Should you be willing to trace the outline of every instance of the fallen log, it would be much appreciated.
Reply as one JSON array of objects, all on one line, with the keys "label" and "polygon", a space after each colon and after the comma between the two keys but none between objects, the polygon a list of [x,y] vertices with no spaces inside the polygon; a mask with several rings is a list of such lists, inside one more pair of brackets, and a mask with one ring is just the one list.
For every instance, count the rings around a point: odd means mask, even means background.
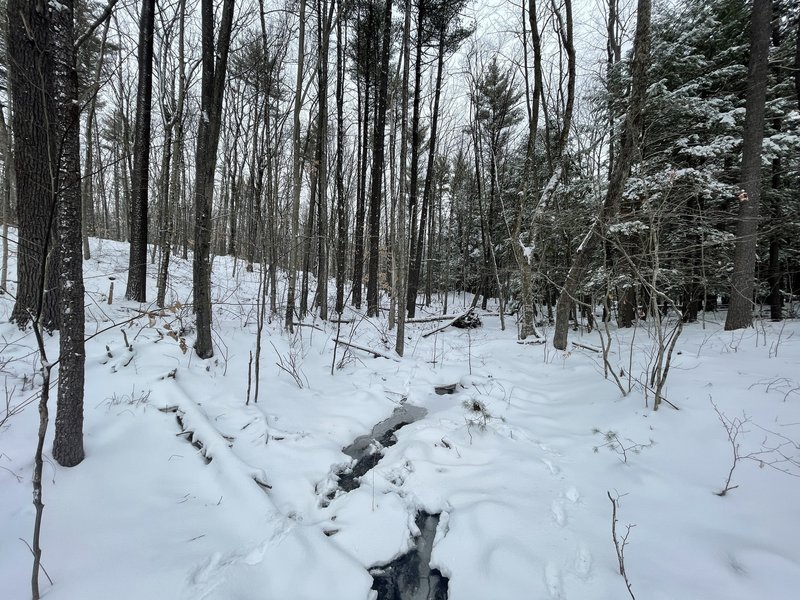
[{"label": "fallen log", "polygon": [[426,338],[439,332],[444,330],[453,325],[460,319],[466,319],[469,315],[474,314],[471,308],[465,312],[452,318],[450,321],[445,324],[422,335],[422,338]]},{"label": "fallen log", "polygon": [[591,351],[597,353],[602,353],[602,349],[586,344],[585,344],[578,342],[572,341],[573,346],[574,346]]},{"label": "fallen log", "polygon": [[443,321],[450,320],[457,318],[462,315],[441,315],[437,316],[432,316],[409,319],[406,320],[406,323],[426,323]]},{"label": "fallen log", "polygon": [[365,352],[371,354],[376,358],[380,357],[388,360],[392,360],[396,362],[400,362],[399,358],[390,355],[374,349],[363,346],[347,341],[342,340],[337,338],[334,342],[341,345]]}]

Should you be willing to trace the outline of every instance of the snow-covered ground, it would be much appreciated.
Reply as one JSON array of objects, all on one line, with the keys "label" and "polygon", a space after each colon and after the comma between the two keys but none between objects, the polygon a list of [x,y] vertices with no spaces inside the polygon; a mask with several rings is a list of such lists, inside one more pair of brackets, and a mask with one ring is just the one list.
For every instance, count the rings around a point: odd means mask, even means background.
[{"label": "snow-covered ground", "polygon": [[[430,564],[449,578],[449,600],[555,599],[614,600],[629,598],[612,539],[611,498],[618,499],[618,536],[633,524],[624,553],[627,574],[637,600],[736,599],[794,599],[800,582],[800,367],[800,322],[760,323],[754,330],[723,332],[723,315],[707,315],[707,322],[687,326],[678,344],[665,396],[681,410],[647,408],[640,387],[625,396],[604,376],[600,355],[576,346],[564,354],[547,345],[518,345],[512,318],[503,332],[497,316],[483,316],[484,327],[469,331],[451,328],[422,339],[441,323],[410,324],[404,359],[394,361],[339,347],[331,376],[336,325],[318,321],[290,336],[276,319],[264,326],[259,401],[246,405],[250,352],[255,350],[257,270],[251,274],[225,257],[215,259],[215,358],[201,361],[191,352],[190,263],[176,261],[169,301],[174,309],[151,318],[136,312],[141,306],[123,301],[127,246],[93,239],[93,259],[86,264],[87,342],[84,463],[68,470],[47,459],[44,476],[43,564],[54,584],[41,577],[45,598],[70,600],[215,598],[365,600],[374,595],[369,568],[387,563],[413,547],[418,510],[440,515]],[[2,377],[12,414],[0,428],[0,598],[13,600],[29,597],[32,527],[31,476],[37,423],[34,339],[7,322],[0,325]],[[336,493],[336,475],[352,461],[342,450],[405,402],[428,410],[424,417],[396,431],[396,441],[354,491]],[[645,327],[614,333],[612,360],[626,382],[646,370],[651,343]],[[341,324],[341,338],[391,354],[394,335],[381,320]],[[719,497],[733,463],[734,449],[712,401],[727,421],[741,424],[731,492]],[[598,347],[598,333],[572,333],[573,339]],[[13,300],[0,298],[0,319],[7,321]],[[302,387],[275,363],[294,364]],[[114,305],[106,303],[110,275],[116,277]],[[435,386],[458,384],[453,395],[436,395]],[[464,297],[451,298],[452,313],[463,307]],[[58,355],[56,337],[47,340],[52,356]]]}]

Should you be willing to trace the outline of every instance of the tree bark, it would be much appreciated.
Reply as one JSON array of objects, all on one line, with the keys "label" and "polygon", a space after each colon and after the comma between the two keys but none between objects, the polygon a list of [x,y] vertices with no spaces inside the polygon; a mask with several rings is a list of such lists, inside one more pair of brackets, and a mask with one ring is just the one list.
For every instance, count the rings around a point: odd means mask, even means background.
[{"label": "tree bark", "polygon": [[344,146],[344,85],[346,69],[345,60],[345,46],[346,41],[343,36],[343,25],[342,21],[344,17],[342,8],[343,0],[336,0],[337,6],[337,50],[336,117],[337,121],[336,136],[336,168],[337,228],[336,276],[336,300],[335,309],[340,319],[344,308],[345,263],[347,247],[347,225],[346,202],[344,187],[343,162]]},{"label": "tree bark", "polygon": [[796,45],[794,65],[794,79],[795,89],[798,105],[800,108],[800,13],[797,18]]},{"label": "tree bark", "polygon": [[217,154],[222,114],[222,106],[233,18],[234,0],[223,0],[222,17],[216,48],[214,42],[214,19],[213,0],[202,0],[201,7],[202,31],[201,36],[202,52],[201,108],[197,137],[195,192],[195,216],[193,278],[193,297],[197,326],[197,337],[194,350],[200,358],[209,358],[214,355],[211,334],[211,263],[210,258],[211,222]]},{"label": "tree bark", "polygon": [[374,132],[372,178],[370,201],[369,258],[367,296],[368,316],[378,316],[379,310],[378,275],[379,257],[380,219],[382,200],[381,190],[383,181],[385,134],[388,90],[389,66],[391,39],[391,24],[392,0],[386,0],[383,27],[377,113]]},{"label": "tree bark", "polygon": [[[418,235],[417,214],[418,187],[419,177],[420,116],[422,59],[422,53],[424,34],[423,29],[425,17],[426,0],[419,2],[416,27],[414,97],[412,106],[410,175],[408,208],[410,221],[409,236],[410,241],[408,262],[409,266],[409,279],[407,287],[407,310],[408,318],[414,318],[416,310],[418,271],[414,277],[417,261],[416,256],[422,250],[418,246],[417,239],[423,240],[424,235]],[[424,225],[420,225],[419,230],[423,231]]]},{"label": "tree bark", "polygon": [[7,289],[8,271],[8,233],[9,223],[11,219],[12,191],[16,189],[16,179],[11,138],[5,119],[5,108],[0,102],[0,146],[2,146],[3,164],[3,184],[1,205],[2,203],[2,263],[0,267],[0,294],[5,293]]},{"label": "tree bark", "polygon": [[[781,157],[777,156],[772,159],[772,180],[771,185],[772,193],[770,218],[773,225],[769,240],[769,255],[767,275],[767,281],[769,289],[770,319],[777,322],[782,320],[783,297],[781,289],[782,275],[780,258],[782,243],[781,233],[779,224],[782,223],[782,208],[778,195],[782,185],[782,175],[783,167]],[[773,7],[772,36],[772,43],[775,48],[779,48],[781,43],[781,18],[785,10],[784,5],[777,1]],[[784,70],[775,64],[772,69],[777,85],[784,81]],[[772,128],[775,133],[781,131],[783,125],[781,116],[775,114],[772,121]]]},{"label": "tree bark", "polygon": [[80,107],[78,97],[78,80],[74,42],[74,0],[61,0],[60,7],[51,11],[54,101],[52,117],[58,148],[57,194],[56,199],[57,212],[58,266],[60,293],[60,316],[58,397],[53,448],[53,456],[60,465],[70,467],[79,464],[84,458],[83,436],[84,354],[84,294],[81,233],[82,211],[79,135],[80,119]]},{"label": "tree bark", "polygon": [[756,248],[761,192],[761,151],[764,133],[764,121],[768,68],[772,0],[754,0],[751,21],[751,39],[745,105],[745,119],[742,155],[742,191],[739,197],[739,209],[737,221],[733,271],[731,278],[731,289],[729,309],[725,324],[725,330],[741,329],[752,325],[753,294],[755,271]]},{"label": "tree bark", "polygon": [[[442,28],[439,33],[439,39],[433,110],[431,117],[431,128],[426,173],[423,188],[422,202],[417,239],[412,241],[414,248],[411,254],[413,261],[410,268],[408,292],[409,306],[409,317],[413,317],[415,312],[421,269],[426,224],[431,200],[438,127],[438,115],[439,111],[445,50],[445,41],[446,29]],[[412,169],[412,177],[416,179],[417,175]],[[428,239],[429,245],[432,240]]]},{"label": "tree bark", "polygon": [[155,8],[155,0],[142,0],[139,30],[137,100],[134,145],[134,161],[132,175],[132,194],[130,210],[130,238],[129,269],[126,293],[126,299],[141,302],[146,302],[148,219],[149,172],[152,90],[152,78]]},{"label": "tree bark", "polygon": [[9,29],[8,51],[9,73],[13,111],[11,122],[16,146],[13,159],[17,176],[17,220],[18,226],[17,295],[11,318],[23,330],[35,315],[39,315],[46,328],[52,329],[56,322],[56,269],[48,269],[48,251],[51,246],[51,233],[55,216],[54,198],[55,162],[55,151],[50,120],[52,109],[51,55],[48,51],[49,38],[47,16],[44,3],[21,0],[9,0],[7,6]]},{"label": "tree bark", "polygon": [[106,19],[102,35],[99,55],[94,75],[88,109],[84,139],[85,147],[85,160],[82,196],[83,208],[83,226],[82,230],[84,258],[87,260],[91,258],[89,243],[89,236],[96,235],[96,230],[94,214],[94,189],[93,185],[94,175],[94,165],[93,161],[94,151],[93,133],[96,125],[96,111],[97,95],[99,90],[107,38],[111,20]]},{"label": "tree bark", "polygon": [[157,290],[156,305],[160,307],[164,306],[166,302],[166,290],[171,256],[174,221],[173,213],[179,206],[181,187],[181,175],[183,168],[183,155],[184,133],[183,126],[186,84],[184,47],[185,35],[185,0],[180,0],[178,8],[179,31],[178,38],[178,87],[175,113],[172,117],[172,157],[170,173],[167,174],[168,192],[164,214],[163,230],[161,234],[161,256],[157,278]]},{"label": "tree bark", "polygon": [[410,72],[410,40],[411,0],[406,0],[402,45],[403,51],[403,70],[401,92],[401,133],[398,200],[397,206],[396,257],[397,265],[394,292],[397,304],[397,311],[395,352],[401,357],[404,353],[406,312],[403,302],[407,302],[406,283],[406,275],[409,246],[406,230],[406,207],[408,136],[408,87]]},{"label": "tree bark", "polygon": [[[370,99],[371,74],[372,68],[371,61],[372,39],[368,38],[366,50],[361,44],[365,43],[360,40],[358,49],[360,61],[366,64],[364,75],[363,115],[361,126],[361,143],[359,180],[357,192],[354,239],[354,254],[352,302],[356,309],[360,309],[362,301],[362,286],[364,266],[364,238],[367,186],[367,167],[369,147]],[[373,4],[369,3],[367,18],[371,24],[373,20]]]},{"label": "tree bark", "polygon": [[318,64],[319,114],[317,133],[318,179],[318,189],[319,193],[318,204],[318,237],[317,288],[315,298],[315,304],[319,307],[321,320],[328,320],[328,203],[327,199],[328,183],[327,163],[328,159],[328,80],[329,76],[328,63],[329,48],[332,23],[332,14],[327,11],[327,0],[318,0],[318,39],[319,53]]},{"label": "tree bark", "polygon": [[294,329],[295,293],[301,236],[299,219],[301,186],[301,144],[300,140],[301,128],[302,88],[305,51],[305,22],[306,0],[300,0],[298,51],[293,120],[293,190],[291,220],[291,240],[287,297],[284,325],[291,333]]}]

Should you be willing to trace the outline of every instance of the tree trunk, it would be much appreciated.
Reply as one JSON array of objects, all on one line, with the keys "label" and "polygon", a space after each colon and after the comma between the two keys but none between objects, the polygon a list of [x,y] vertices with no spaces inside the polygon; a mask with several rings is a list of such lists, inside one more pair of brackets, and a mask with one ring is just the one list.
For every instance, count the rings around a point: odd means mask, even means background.
[{"label": "tree trunk", "polygon": [[146,302],[146,287],[148,224],[149,168],[152,92],[153,36],[155,16],[155,0],[142,0],[139,29],[137,98],[132,179],[132,195],[130,209],[130,238],[129,269],[126,293],[126,299],[140,302]]},{"label": "tree trunk", "polygon": [[[309,177],[310,197],[305,226],[305,233],[303,237],[303,250],[302,257],[303,265],[301,279],[301,286],[299,306],[298,311],[299,317],[301,320],[308,314],[308,281],[311,268],[311,264],[313,249],[313,238],[316,216],[316,204],[318,197],[317,193],[318,177],[318,171],[315,164],[311,166],[311,172]],[[316,156],[317,149],[315,145],[314,152]],[[310,142],[309,138],[306,143]]]},{"label": "tree trunk", "polygon": [[410,71],[410,44],[411,0],[406,0],[402,45],[403,51],[403,70],[401,92],[401,133],[398,200],[397,206],[396,257],[397,265],[394,292],[397,304],[397,311],[395,352],[400,356],[404,355],[406,311],[404,300],[407,304],[406,281],[406,275],[409,246],[406,230],[406,206],[408,135],[408,87]]},{"label": "tree trunk", "polygon": [[[535,302],[533,292],[532,256],[528,256],[521,238],[524,212],[531,194],[534,153],[538,127],[542,81],[541,46],[536,0],[530,0],[527,14],[531,30],[531,40],[533,51],[534,84],[532,94],[529,90],[529,79],[527,65],[527,37],[523,29],[523,39],[525,66],[524,75],[526,96],[528,100],[528,135],[523,173],[523,188],[519,198],[514,224],[511,234],[511,245],[515,260],[520,271],[520,324],[518,336],[521,341],[530,336],[539,337],[535,322]],[[523,28],[525,21],[525,8],[523,3]]]},{"label": "tree trunk", "polygon": [[383,180],[385,135],[391,38],[391,24],[392,0],[386,0],[383,28],[377,114],[374,133],[373,152],[372,180],[370,200],[369,259],[367,294],[368,316],[378,316],[379,312],[378,273],[379,257],[380,219],[382,199],[381,193]]},{"label": "tree trunk", "polygon": [[2,265],[0,265],[0,294],[7,292],[8,268],[8,236],[9,220],[11,219],[12,191],[16,189],[16,180],[13,155],[10,134],[5,120],[4,107],[0,103],[0,143],[3,159],[3,182],[2,197],[2,218],[3,225],[2,232]]},{"label": "tree trunk", "polygon": [[317,150],[319,175],[318,184],[319,195],[318,204],[319,213],[318,218],[318,244],[317,287],[315,301],[320,310],[320,318],[326,321],[328,317],[328,204],[327,200],[328,180],[327,167],[328,155],[327,151],[328,135],[328,63],[329,47],[333,13],[327,14],[327,0],[318,0],[318,36],[319,56],[318,60],[319,114],[317,136]]},{"label": "tree trunk", "polygon": [[[360,309],[362,301],[362,288],[364,261],[364,229],[365,225],[367,172],[368,152],[369,147],[370,97],[371,68],[366,68],[364,76],[363,114],[361,130],[362,134],[362,141],[359,178],[357,194],[354,239],[354,255],[352,301],[356,309]],[[369,7],[370,14],[373,9],[371,3]]]},{"label": "tree trunk", "polygon": [[[408,262],[409,266],[409,279],[407,287],[407,311],[409,319],[415,317],[419,270],[417,266],[417,255],[422,251],[417,241],[423,239],[424,235],[417,233],[417,207],[419,172],[420,105],[422,93],[421,87],[423,32],[425,13],[425,2],[420,2],[418,9],[416,28],[415,63],[415,78],[411,128],[411,157],[409,191],[409,212],[410,224],[409,235],[410,241]],[[437,66],[444,59],[440,51]],[[422,223],[419,228],[421,233],[424,228]]]},{"label": "tree trunk", "polygon": [[88,260],[91,256],[89,244],[89,236],[96,235],[96,230],[94,214],[94,190],[93,186],[94,170],[93,158],[94,154],[93,134],[96,124],[96,105],[103,65],[107,38],[111,19],[106,19],[104,25],[101,41],[100,49],[91,90],[91,98],[89,102],[84,139],[85,147],[85,159],[82,198],[83,206],[83,225],[82,230],[84,259]]},{"label": "tree trunk", "polygon": [[797,20],[796,43],[794,66],[794,79],[795,89],[798,105],[800,105],[800,15],[798,15]]},{"label": "tree trunk", "polygon": [[73,0],[62,0],[61,5],[51,12],[54,99],[50,122],[55,124],[55,139],[59,142],[56,204],[57,208],[58,268],[60,290],[60,315],[58,398],[53,447],[53,456],[60,465],[69,467],[79,464],[84,458],[83,435],[83,409],[85,352],[84,347],[84,295],[81,228],[82,214],[79,134],[80,112],[74,41]]},{"label": "tree trunk", "polygon": [[301,177],[301,145],[300,141],[301,125],[300,117],[301,115],[303,72],[305,52],[305,22],[306,0],[300,0],[298,52],[293,119],[293,193],[291,217],[291,240],[287,297],[287,304],[285,314],[285,326],[290,332],[294,331],[295,292],[301,237],[299,218],[300,211]]},{"label": "tree trunk", "polygon": [[[431,199],[438,126],[438,118],[442,81],[444,56],[445,52],[445,28],[439,31],[439,38],[436,76],[430,138],[426,174],[424,182],[420,222],[416,241],[412,240],[415,248],[412,252],[413,262],[410,267],[408,292],[409,306],[409,316],[414,317],[419,284],[426,224]],[[412,165],[412,178],[418,177]],[[427,243],[431,244],[431,238]]]},{"label": "tree trunk", "polygon": [[772,4],[771,0],[754,0],[751,23],[751,41],[745,105],[746,111],[743,138],[742,163],[742,191],[739,196],[739,211],[737,221],[733,271],[731,278],[731,289],[729,309],[725,324],[725,330],[741,329],[752,325],[753,292],[755,273],[756,248],[761,190],[761,151],[764,132],[764,118],[767,82]]},{"label": "tree trunk", "polygon": [[47,273],[48,256],[54,219],[54,206],[55,150],[52,133],[49,129],[49,115],[53,115],[52,106],[51,57],[48,48],[49,41],[47,17],[42,4],[20,0],[9,0],[7,6],[9,26],[8,53],[9,74],[13,111],[11,122],[15,141],[14,163],[17,176],[17,218],[18,228],[17,273],[17,295],[11,318],[22,330],[36,315],[41,315],[42,322],[50,329],[56,321],[56,315],[54,269]]},{"label": "tree trunk", "polygon": [[641,136],[643,117],[642,113],[647,89],[647,70],[650,60],[651,34],[651,0],[637,0],[637,21],[633,52],[633,61],[631,69],[631,95],[623,132],[623,141],[612,172],[607,192],[599,214],[576,251],[572,264],[558,299],[556,309],[556,322],[553,341],[555,349],[566,350],[570,310],[589,264],[592,252],[602,238],[609,220],[618,213],[624,189]]},{"label": "tree trunk", "polygon": [[346,57],[344,45],[346,41],[343,36],[342,25],[343,13],[342,6],[343,0],[336,0],[337,6],[337,50],[336,117],[337,121],[336,136],[336,166],[337,230],[336,274],[336,300],[335,309],[340,318],[344,308],[345,263],[347,247],[347,233],[346,202],[344,190],[343,162],[344,144],[344,85],[346,70]]},{"label": "tree trunk", "polygon": [[211,264],[210,257],[211,219],[218,144],[221,124],[222,106],[235,0],[223,0],[222,17],[216,49],[214,42],[214,19],[213,0],[202,0],[201,7],[202,29],[201,41],[202,45],[201,111],[197,136],[195,191],[195,218],[193,276],[193,298],[197,324],[197,337],[194,350],[200,358],[209,358],[214,355],[211,334]]},{"label": "tree trunk", "polygon": [[160,308],[166,304],[166,291],[172,247],[174,223],[174,211],[178,208],[180,200],[181,185],[181,176],[183,169],[183,149],[184,137],[183,124],[185,97],[185,87],[186,83],[184,46],[185,36],[185,0],[180,0],[178,8],[179,31],[178,38],[178,89],[175,113],[172,117],[172,126],[174,130],[172,137],[172,158],[171,171],[167,176],[169,193],[166,202],[164,217],[163,230],[160,241],[161,247],[161,256],[157,279],[157,294],[156,303]]},{"label": "tree trunk", "polygon": [[[769,255],[767,279],[769,289],[770,319],[777,322],[782,320],[783,299],[781,289],[782,275],[780,258],[782,237],[779,225],[782,221],[782,209],[779,197],[779,191],[782,187],[782,171],[783,167],[781,157],[777,156],[772,159],[772,190],[771,213],[770,218],[774,226],[769,239]],[[781,43],[781,19],[784,7],[781,3],[775,2],[772,26],[772,43],[775,48],[779,48]],[[785,78],[783,69],[774,64],[773,71],[776,82],[779,86]],[[773,131],[777,132],[781,131],[783,125],[781,117],[777,115],[773,117],[772,126]]]}]

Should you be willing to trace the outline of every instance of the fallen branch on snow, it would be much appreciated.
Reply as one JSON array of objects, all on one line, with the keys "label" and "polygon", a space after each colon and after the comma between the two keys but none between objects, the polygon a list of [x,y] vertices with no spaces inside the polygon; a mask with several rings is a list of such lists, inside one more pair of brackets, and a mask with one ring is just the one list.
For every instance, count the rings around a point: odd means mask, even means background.
[{"label": "fallen branch on snow", "polygon": [[457,320],[466,318],[469,315],[473,313],[473,309],[470,309],[463,313],[456,316],[449,321],[445,324],[422,335],[422,338],[426,338],[437,333],[442,331],[453,325]]},{"label": "fallen branch on snow", "polygon": [[336,338],[334,342],[341,345],[365,352],[371,354],[376,358],[383,358],[388,360],[392,360],[396,362],[400,362],[400,359],[398,358],[374,349],[359,345],[348,341],[343,340]]},{"label": "fallen branch on snow", "polygon": [[602,349],[586,344],[578,342],[572,341],[572,345],[577,347],[591,351],[597,353],[602,353]]}]

